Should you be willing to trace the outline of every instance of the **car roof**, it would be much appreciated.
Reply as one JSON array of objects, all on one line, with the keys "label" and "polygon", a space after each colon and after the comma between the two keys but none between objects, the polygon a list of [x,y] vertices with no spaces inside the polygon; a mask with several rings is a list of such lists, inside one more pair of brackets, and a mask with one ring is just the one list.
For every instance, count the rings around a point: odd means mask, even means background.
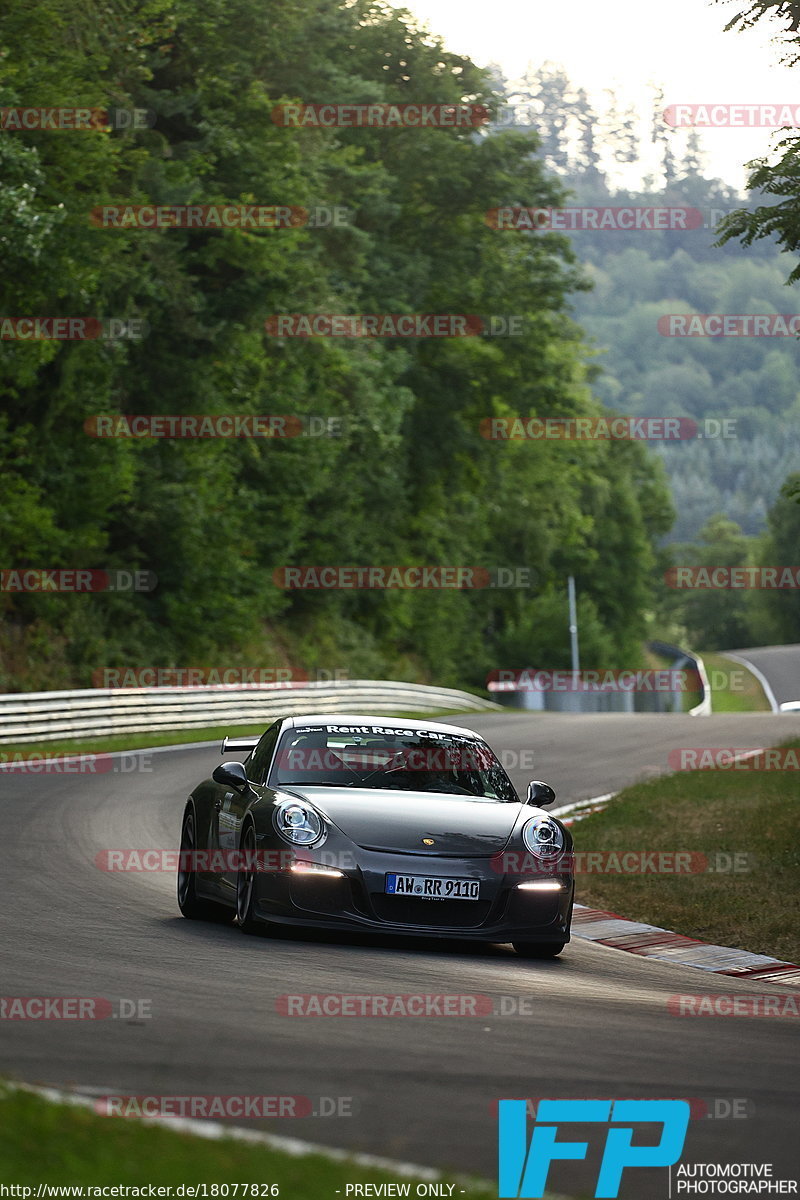
[{"label": "car roof", "polygon": [[383,716],[372,714],[329,713],[325,714],[295,715],[287,719],[286,728],[293,728],[307,724],[360,725],[380,726],[384,728],[401,728],[421,731],[425,730],[466,736],[483,740],[480,735],[473,730],[439,722],[387,715]]}]

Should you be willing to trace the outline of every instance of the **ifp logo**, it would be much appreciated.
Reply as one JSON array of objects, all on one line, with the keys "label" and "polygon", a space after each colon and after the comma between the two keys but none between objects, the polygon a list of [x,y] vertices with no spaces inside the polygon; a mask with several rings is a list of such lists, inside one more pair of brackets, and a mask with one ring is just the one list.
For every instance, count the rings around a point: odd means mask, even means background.
[{"label": "ifp logo", "polygon": [[[539,1101],[530,1146],[527,1140],[527,1106],[525,1100],[499,1100],[499,1168],[498,1195],[501,1200],[538,1200],[543,1197],[551,1162],[558,1160],[583,1160],[586,1156],[588,1142],[555,1140],[559,1123],[595,1123],[609,1125],[595,1193],[595,1198],[614,1198],[618,1196],[623,1170],[628,1167],[667,1167],[678,1161],[682,1151],[690,1117],[690,1104],[684,1100],[545,1100]],[[657,1145],[633,1145],[634,1123],[658,1123],[663,1127]]]}]

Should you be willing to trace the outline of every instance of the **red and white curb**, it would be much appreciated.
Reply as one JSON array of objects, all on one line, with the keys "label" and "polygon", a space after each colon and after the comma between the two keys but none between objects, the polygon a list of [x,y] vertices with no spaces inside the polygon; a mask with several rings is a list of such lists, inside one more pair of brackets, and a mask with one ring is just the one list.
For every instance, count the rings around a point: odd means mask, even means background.
[{"label": "red and white curb", "polygon": [[553,809],[551,814],[566,826],[570,826],[576,821],[595,812],[603,811],[609,800],[613,799],[618,793],[608,793],[599,796],[573,802]]},{"label": "red and white curb", "polygon": [[710,944],[651,925],[625,919],[613,913],[576,904],[573,913],[572,932],[574,936],[641,956],[721,974],[784,986],[800,988],[800,966],[770,957],[734,948]]}]

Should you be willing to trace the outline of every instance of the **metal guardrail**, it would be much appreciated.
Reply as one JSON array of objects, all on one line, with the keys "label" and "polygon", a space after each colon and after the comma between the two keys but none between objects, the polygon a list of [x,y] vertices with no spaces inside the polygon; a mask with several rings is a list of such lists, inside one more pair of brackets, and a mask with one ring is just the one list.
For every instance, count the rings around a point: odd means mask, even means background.
[{"label": "metal guardrail", "polygon": [[675,669],[682,669],[686,664],[696,671],[699,676],[701,684],[701,701],[689,711],[689,715],[712,715],[711,689],[703,660],[698,656],[677,646],[654,639],[647,644],[653,652],[673,659],[671,666]]},{"label": "metal guardrail", "polygon": [[340,680],[288,685],[277,683],[196,687],[165,687],[121,689],[89,689],[0,695],[0,744],[55,741],[76,738],[88,739],[128,733],[155,732],[259,723],[283,715],[368,711],[377,715],[408,711],[423,712],[500,710],[500,706],[477,695],[457,690],[393,681]]}]

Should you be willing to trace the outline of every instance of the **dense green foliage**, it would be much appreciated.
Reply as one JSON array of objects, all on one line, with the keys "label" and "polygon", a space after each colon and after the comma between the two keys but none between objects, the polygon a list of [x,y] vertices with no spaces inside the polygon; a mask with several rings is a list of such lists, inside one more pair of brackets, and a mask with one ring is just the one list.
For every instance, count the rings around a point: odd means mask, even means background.
[{"label": "dense green foliage", "polygon": [[[796,589],[721,589],[705,588],[693,590],[665,590],[659,605],[659,616],[662,622],[678,629],[676,635],[695,647],[721,649],[764,644],[800,643],[800,595]],[[800,492],[800,472],[790,476],[768,514],[767,531],[758,537],[747,537],[735,522],[720,514],[711,517],[693,543],[673,546],[673,561],[687,566],[760,567],[800,567],[800,506],[795,499]]]},{"label": "dense green foliage", "polygon": [[[627,662],[636,658],[658,574],[656,546],[672,515],[659,462],[639,444],[496,443],[480,438],[479,421],[491,414],[579,415],[596,413],[580,331],[569,315],[569,295],[582,286],[566,237],[509,239],[486,227],[485,210],[518,197],[540,206],[560,204],[563,192],[523,130],[486,137],[464,129],[285,129],[270,118],[277,100],[491,102],[492,79],[381,2],[316,0],[147,0],[134,6],[69,0],[13,0],[0,17],[0,104],[144,107],[156,115],[152,129],[0,133],[0,238],[4,259],[2,312],[8,315],[140,318],[150,330],[141,341],[3,342],[0,353],[3,567],[141,567],[159,577],[153,594],[0,595],[0,688],[89,685],[92,669],[108,665],[297,665],[478,685],[496,664],[568,663],[564,577],[577,576],[585,662]],[[521,565],[535,571],[535,590],[286,593],[274,585],[273,570],[285,564]],[[264,319],[276,312],[525,313],[523,337],[428,340],[278,340],[265,334]],[[316,413],[342,418],[342,436],[276,440],[97,440],[83,432],[87,417],[113,413]],[[344,206],[352,218],[342,226],[253,231],[101,229],[87,215],[97,204],[243,203]]]},{"label": "dense green foliage", "polygon": [[[651,243],[604,254],[589,267],[597,288],[577,306],[578,318],[602,350],[603,375],[596,381],[596,392],[606,403],[637,416],[686,416],[696,420],[704,439],[662,443],[657,449],[667,470],[677,517],[671,536],[678,540],[692,538],[713,514],[723,511],[749,534],[760,534],[784,479],[798,464],[797,428],[800,421],[800,369],[795,338],[739,337],[665,337],[657,330],[658,317],[670,313],[788,313],[800,311],[800,288],[786,289],[778,251],[755,257],[717,251],[714,258],[703,257],[705,230],[683,233],[684,245],[660,251]],[[666,203],[687,203],[678,185]],[[722,207],[693,200],[704,213]],[[658,203],[660,198],[644,195],[638,203]],[[731,437],[712,436],[727,429]],[[617,194],[611,203],[626,202]]]},{"label": "dense green foliage", "polygon": [[[798,173],[795,161],[792,187],[780,171],[769,181],[763,168],[752,178],[750,196],[742,197],[721,181],[704,177],[702,148],[697,134],[670,131],[661,118],[663,100],[655,95],[652,146],[641,141],[630,112],[620,111],[613,97],[605,111],[596,112],[563,71],[547,64],[516,82],[497,80],[507,95],[517,130],[536,129],[545,163],[569,189],[574,206],[690,207],[700,212],[702,225],[688,229],[582,230],[569,234],[574,251],[594,286],[574,296],[575,317],[595,341],[598,372],[592,386],[606,405],[632,416],[679,416],[700,422],[728,420],[730,436],[664,443],[656,448],[666,467],[677,517],[670,537],[677,542],[693,540],[711,517],[722,511],[751,536],[765,532],[767,514],[788,474],[799,466],[800,369],[794,337],[668,337],[658,330],[658,319],[671,313],[800,313],[800,284],[786,286],[787,262],[775,234],[789,226],[791,213],[800,232],[797,201]],[[631,162],[646,163],[653,154],[658,172],[635,191],[613,183]],[[746,247],[730,239],[718,245],[717,223],[730,230],[749,230]],[[783,247],[796,250],[799,242],[786,235]],[[535,238],[542,234],[506,233],[504,237]]]}]

